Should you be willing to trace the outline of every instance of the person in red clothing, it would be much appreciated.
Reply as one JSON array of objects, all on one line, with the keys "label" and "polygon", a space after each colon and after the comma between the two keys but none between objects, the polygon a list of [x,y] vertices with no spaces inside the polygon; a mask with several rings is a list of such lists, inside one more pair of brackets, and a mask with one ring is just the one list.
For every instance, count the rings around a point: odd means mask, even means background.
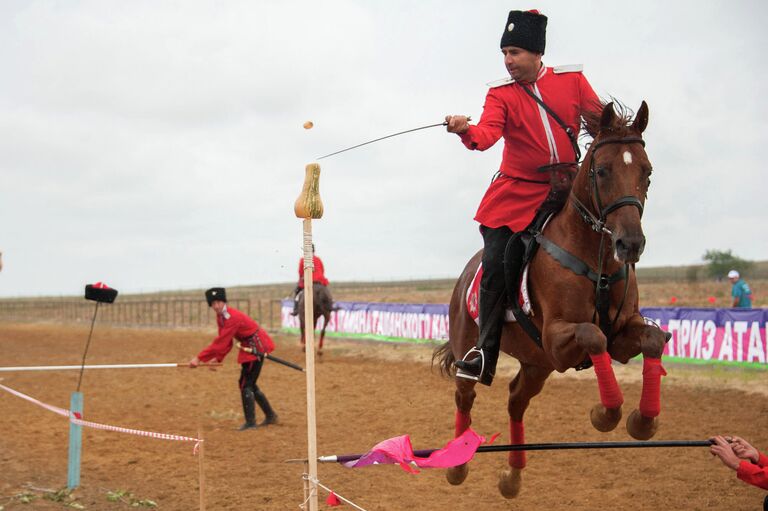
[{"label": "person in red clothing", "polygon": [[[189,363],[189,368],[195,368],[201,363],[214,359],[220,363],[232,349],[235,339],[241,344],[237,360],[241,365],[241,372],[239,383],[245,420],[244,424],[239,428],[241,431],[257,427],[255,416],[255,402],[262,410],[266,418],[258,427],[278,423],[278,417],[272,408],[266,396],[256,384],[265,358],[262,354],[271,353],[274,349],[274,343],[268,334],[252,319],[242,312],[227,306],[226,292],[225,288],[210,288],[205,293],[207,304],[215,311],[218,328],[218,336],[194,358]],[[253,353],[241,349],[250,347]]]},{"label": "person in red clothing", "polygon": [[[768,491],[768,456],[760,452],[745,440],[737,436],[730,437],[718,435],[710,440],[714,443],[710,448],[710,453],[720,459],[724,465],[736,471],[737,477],[743,481]],[[764,509],[768,510],[768,496],[764,502]]]},{"label": "person in red clothing", "polygon": [[505,289],[504,266],[504,250],[512,234],[528,227],[550,190],[549,181],[539,168],[564,163],[575,163],[579,156],[577,139],[583,114],[600,112],[600,102],[581,70],[581,66],[546,67],[541,60],[545,50],[547,17],[536,11],[516,11],[509,12],[500,44],[506,68],[511,78],[492,85],[486,96],[483,113],[477,125],[469,125],[467,116],[451,115],[445,117],[448,132],[457,134],[468,149],[483,151],[493,146],[500,138],[504,137],[504,150],[500,168],[482,199],[475,217],[484,240],[483,271],[480,288],[479,313],[480,336],[477,345],[456,363],[457,376],[490,385],[494,377],[503,322]]},{"label": "person in red clothing", "polygon": [[[321,285],[326,287],[330,284],[328,280],[325,276],[323,262],[319,257],[315,255],[315,246],[313,242],[312,246],[313,273],[313,278],[312,280],[314,285]],[[298,306],[300,295],[304,288],[304,257],[301,257],[299,263],[298,269],[299,279],[293,294],[294,296],[294,306],[292,314],[295,317],[298,313]]]}]

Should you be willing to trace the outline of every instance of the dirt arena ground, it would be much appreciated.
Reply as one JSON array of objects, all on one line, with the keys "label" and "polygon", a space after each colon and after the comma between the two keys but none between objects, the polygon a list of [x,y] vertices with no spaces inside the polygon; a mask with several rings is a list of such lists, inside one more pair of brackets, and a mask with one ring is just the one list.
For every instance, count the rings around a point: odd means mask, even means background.
[{"label": "dirt arena ground", "polygon": [[[450,487],[440,469],[411,475],[392,465],[350,470],[336,465],[320,465],[319,480],[366,510],[508,510],[513,509],[759,510],[766,492],[742,483],[703,448],[530,452],[520,497],[507,501],[496,490],[497,473],[505,466],[505,453],[477,454],[463,486]],[[306,457],[305,385],[303,374],[268,361],[259,382],[280,415],[280,425],[243,432],[235,431],[242,421],[237,381],[239,368],[231,354],[220,370],[154,369],[85,372],[83,387],[86,420],[131,428],[196,437],[200,425],[206,441],[204,461],[207,510],[296,510],[302,502],[302,465],[284,463],[285,459]],[[318,454],[362,453],[382,439],[409,433],[416,449],[441,446],[453,436],[453,383],[430,369],[431,348],[330,340],[317,369]],[[105,510],[130,508],[128,501],[109,502],[107,493],[125,489],[136,499],[152,499],[163,510],[198,510],[198,461],[191,444],[85,429],[81,485],[73,494],[80,509]],[[716,433],[738,433],[768,451],[768,372],[669,365],[662,392],[662,422],[656,440],[703,440]],[[68,423],[66,419],[0,390],[0,509],[61,509],[64,504],[44,499],[44,489],[58,490],[66,484]],[[591,428],[587,412],[599,398],[593,375],[585,372],[553,376],[528,410],[526,425],[528,442],[630,440],[622,424],[613,433],[601,434]],[[96,326],[87,361],[92,364],[181,362],[189,359],[212,339],[209,332],[112,329]],[[0,324],[0,366],[80,364],[88,328],[46,325]],[[78,371],[0,374],[1,384],[65,409],[77,384]],[[473,427],[481,434],[504,433],[499,442],[507,443],[506,384],[515,364],[506,357],[495,386],[478,390]],[[632,364],[617,371],[626,398],[625,415],[639,401],[641,365]],[[278,356],[303,364],[303,356],[294,337],[276,336]],[[325,492],[321,491],[321,509],[326,509]]]}]

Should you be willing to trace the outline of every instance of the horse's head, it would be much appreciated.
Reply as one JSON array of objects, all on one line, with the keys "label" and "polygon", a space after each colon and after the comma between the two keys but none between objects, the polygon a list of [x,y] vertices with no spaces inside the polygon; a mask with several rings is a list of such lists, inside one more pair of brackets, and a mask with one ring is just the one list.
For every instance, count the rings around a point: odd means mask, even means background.
[{"label": "horse's head", "polygon": [[636,263],[644,250],[645,242],[641,220],[652,168],[645,151],[642,136],[648,122],[648,105],[643,101],[633,122],[621,107],[618,116],[612,102],[605,105],[600,115],[587,120],[587,129],[595,136],[573,186],[574,203],[584,218],[595,230],[610,234],[613,246],[613,258],[620,263]]}]

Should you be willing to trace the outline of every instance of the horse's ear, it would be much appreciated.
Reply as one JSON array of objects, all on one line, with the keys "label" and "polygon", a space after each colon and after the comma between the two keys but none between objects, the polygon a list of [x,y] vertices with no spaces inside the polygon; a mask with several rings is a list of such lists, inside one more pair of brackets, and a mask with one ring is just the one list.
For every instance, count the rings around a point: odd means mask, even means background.
[{"label": "horse's ear", "polygon": [[648,122],[648,109],[647,102],[643,101],[638,111],[634,121],[631,128],[639,133],[643,133],[647,126]]},{"label": "horse's ear", "polygon": [[613,102],[610,102],[604,106],[601,116],[599,125],[601,131],[608,129],[612,127],[614,123],[615,117]]}]

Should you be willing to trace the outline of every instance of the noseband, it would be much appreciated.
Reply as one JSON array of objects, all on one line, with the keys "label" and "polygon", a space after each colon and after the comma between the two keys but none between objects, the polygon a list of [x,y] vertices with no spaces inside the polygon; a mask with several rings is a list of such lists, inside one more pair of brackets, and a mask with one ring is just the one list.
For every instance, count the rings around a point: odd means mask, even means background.
[{"label": "noseband", "polygon": [[597,185],[597,178],[594,166],[596,152],[600,147],[610,144],[627,144],[638,143],[645,147],[645,141],[639,137],[625,137],[623,138],[602,140],[596,143],[592,149],[589,169],[588,174],[590,186],[590,196],[596,209],[599,213],[599,218],[594,214],[571,192],[570,197],[572,202],[584,221],[591,226],[593,230],[599,233],[611,234],[610,230],[605,227],[605,223],[607,215],[616,210],[626,206],[633,206],[637,208],[642,218],[644,208],[639,199],[635,196],[625,196],[620,198],[603,208],[602,203]]}]

